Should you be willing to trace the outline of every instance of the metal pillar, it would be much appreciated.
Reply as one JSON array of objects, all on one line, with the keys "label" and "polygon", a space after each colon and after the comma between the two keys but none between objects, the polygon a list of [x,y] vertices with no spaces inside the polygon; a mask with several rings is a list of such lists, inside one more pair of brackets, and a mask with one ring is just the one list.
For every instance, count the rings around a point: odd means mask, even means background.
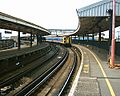
[{"label": "metal pillar", "polygon": [[32,47],[32,32],[30,35],[30,47]]},{"label": "metal pillar", "polygon": [[83,35],[83,42],[84,40],[84,33]]},{"label": "metal pillar", "polygon": [[75,41],[76,39],[76,34],[75,36]]},{"label": "metal pillar", "polygon": [[101,42],[101,28],[99,28],[99,37],[98,41]]},{"label": "metal pillar", "polygon": [[87,34],[87,41],[89,41],[89,34]]},{"label": "metal pillar", "polygon": [[76,44],[76,36],[75,34],[74,41]]},{"label": "metal pillar", "polygon": [[114,67],[114,63],[115,51],[115,23],[116,9],[116,0],[113,0],[113,13],[112,26],[112,40],[111,53],[111,65],[109,66]]},{"label": "metal pillar", "polygon": [[92,39],[94,42],[94,32],[92,35]]},{"label": "metal pillar", "polygon": [[80,43],[80,36],[78,34],[78,43]]},{"label": "metal pillar", "polygon": [[43,36],[39,35],[39,40],[40,44],[42,41],[42,37]]},{"label": "metal pillar", "polygon": [[20,49],[20,31],[18,31],[18,49]]},{"label": "metal pillar", "polygon": [[111,46],[112,34],[112,20],[113,12],[112,14],[113,10],[111,9],[108,10],[109,16],[109,46]]},{"label": "metal pillar", "polygon": [[37,46],[39,44],[38,41],[39,43],[39,38],[38,34],[36,35],[37,41]]}]

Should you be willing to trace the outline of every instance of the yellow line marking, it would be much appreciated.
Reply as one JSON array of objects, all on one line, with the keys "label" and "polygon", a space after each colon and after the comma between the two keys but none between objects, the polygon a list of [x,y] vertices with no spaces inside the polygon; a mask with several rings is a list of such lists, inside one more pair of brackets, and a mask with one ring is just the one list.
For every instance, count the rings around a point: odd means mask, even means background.
[{"label": "yellow line marking", "polygon": [[[99,62],[97,58],[94,54],[94,53],[89,50],[96,60],[101,70],[104,77],[108,77],[107,76],[103,68],[101,63]],[[111,96],[116,96],[114,91],[110,83],[109,79],[105,78],[105,80],[109,89],[109,90],[111,94]]]},{"label": "yellow line marking", "polygon": [[89,65],[88,64],[84,64],[83,69],[84,74],[85,73],[89,73]]}]

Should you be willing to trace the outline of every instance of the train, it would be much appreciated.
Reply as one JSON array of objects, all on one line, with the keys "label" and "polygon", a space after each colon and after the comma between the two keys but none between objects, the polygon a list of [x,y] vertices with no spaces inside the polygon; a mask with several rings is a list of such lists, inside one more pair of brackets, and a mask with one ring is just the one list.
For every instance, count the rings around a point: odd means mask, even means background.
[{"label": "train", "polygon": [[72,37],[68,36],[59,37],[55,36],[57,37],[46,37],[46,41],[58,43],[64,45],[66,47],[71,47],[72,39]]},{"label": "train", "polygon": [[62,44],[67,47],[71,47],[72,39],[72,37],[68,36],[64,36],[62,39]]}]

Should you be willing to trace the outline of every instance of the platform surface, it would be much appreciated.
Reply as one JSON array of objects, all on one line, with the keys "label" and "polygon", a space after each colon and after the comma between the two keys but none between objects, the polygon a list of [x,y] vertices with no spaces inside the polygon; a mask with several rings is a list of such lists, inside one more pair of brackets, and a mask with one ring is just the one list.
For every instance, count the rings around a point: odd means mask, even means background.
[{"label": "platform surface", "polygon": [[[82,67],[80,73],[80,75],[78,72],[79,77],[77,81],[73,82],[76,83],[76,87],[74,83],[73,85],[75,86],[74,88],[74,92],[71,92],[70,90],[69,96],[120,96],[120,69],[118,68],[110,69],[107,63],[107,58],[108,52],[104,50],[97,48],[87,48],[79,45],[75,45],[82,51],[83,55]],[[120,65],[120,57],[116,56],[115,63],[119,63]]]}]

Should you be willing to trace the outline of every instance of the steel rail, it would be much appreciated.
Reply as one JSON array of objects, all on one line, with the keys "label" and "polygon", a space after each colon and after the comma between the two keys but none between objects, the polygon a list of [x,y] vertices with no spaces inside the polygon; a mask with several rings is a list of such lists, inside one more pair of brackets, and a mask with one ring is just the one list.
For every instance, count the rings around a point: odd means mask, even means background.
[{"label": "steel rail", "polygon": [[[7,79],[2,82],[0,82],[0,87],[5,86],[3,85],[7,85],[12,82],[13,82],[17,79],[30,72],[39,66],[40,65],[37,65],[29,69],[26,69],[26,70],[16,74],[17,75],[11,76],[11,77]],[[47,61],[49,59],[54,55],[57,53],[58,49],[54,51],[56,52],[51,56],[48,58],[47,57]],[[44,62],[43,60],[42,62],[43,64],[46,60],[45,58]]]},{"label": "steel rail", "polygon": [[57,96],[61,96],[64,90],[70,79],[72,75],[74,70],[75,70],[75,68],[77,61],[77,56],[75,52],[76,51],[72,49],[75,54],[74,59],[74,65],[73,63],[72,67],[71,71],[70,71],[68,76],[64,83],[64,84],[60,90]]},{"label": "steel rail", "polygon": [[30,95],[38,89],[50,76],[54,74],[54,72],[55,72],[63,65],[66,60],[68,56],[68,52],[66,51],[63,57],[64,58],[60,60],[53,66],[43,74],[36,79],[27,86],[25,87],[17,93],[16,92],[15,96],[24,96],[22,95],[26,96],[29,96]]}]

